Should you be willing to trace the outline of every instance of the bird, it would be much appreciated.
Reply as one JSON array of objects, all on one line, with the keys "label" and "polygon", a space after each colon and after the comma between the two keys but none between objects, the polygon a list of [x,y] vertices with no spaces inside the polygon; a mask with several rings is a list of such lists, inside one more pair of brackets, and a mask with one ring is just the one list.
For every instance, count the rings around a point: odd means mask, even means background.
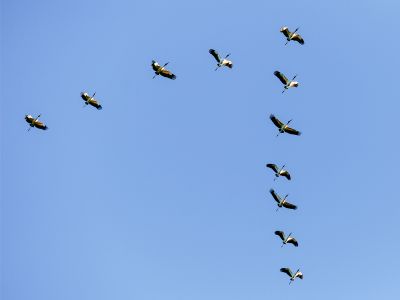
[{"label": "bird", "polygon": [[233,62],[227,59],[230,55],[230,53],[226,55],[224,59],[221,59],[221,58],[216,50],[212,49],[209,49],[209,53],[214,57],[217,62],[217,66],[215,70],[215,71],[219,69],[220,67],[225,66],[231,69],[233,66]]},{"label": "bird", "polygon": [[290,32],[288,28],[288,27],[285,26],[281,28],[280,31],[281,32],[286,36],[287,41],[285,45],[287,45],[291,40],[296,41],[300,44],[303,45],[304,43],[304,41],[300,34],[296,33],[297,32],[299,28],[297,28],[294,32]]},{"label": "bird", "polygon": [[283,231],[275,231],[275,235],[279,236],[281,238],[282,242],[281,248],[282,247],[286,244],[289,243],[293,244],[296,247],[298,247],[298,243],[296,239],[292,237],[291,236],[292,233],[291,233],[286,237]]},{"label": "bird", "polygon": [[300,273],[300,269],[299,269],[293,274],[291,270],[289,269],[291,268],[281,268],[280,271],[287,274],[290,278],[290,280],[289,284],[290,284],[296,279],[294,278],[298,278],[303,279],[303,275],[301,271]]},{"label": "bird", "polygon": [[98,100],[94,99],[96,92],[91,96],[89,96],[89,94],[85,92],[82,92],[81,94],[81,98],[85,101],[85,105],[87,105],[89,104],[94,107],[101,111],[102,107],[99,103]]},{"label": "bird", "polygon": [[268,163],[270,164],[266,164],[266,168],[267,167],[271,169],[275,172],[275,176],[274,181],[280,176],[284,176],[285,177],[289,180],[291,180],[291,176],[288,171],[283,169],[286,166],[284,165],[283,164],[282,168],[280,168],[275,164]]},{"label": "bird", "polygon": [[169,63],[169,62],[166,63],[162,66],[157,62],[154,60],[152,60],[152,64],[151,65],[154,71],[155,71],[155,75],[153,76],[153,80],[156,76],[160,75],[168,78],[174,80],[176,79],[176,75],[175,75],[170,71],[165,68]]},{"label": "bird", "polygon": [[288,125],[292,120],[292,119],[290,120],[285,124],[282,122],[272,114],[271,113],[270,118],[273,123],[279,130],[278,134],[275,136],[279,136],[279,134],[287,132],[288,134],[300,136],[301,134],[301,132],[290,127]]},{"label": "bird", "polygon": [[33,118],[32,115],[25,115],[25,119],[28,124],[29,122],[29,126],[31,126],[28,129],[29,132],[31,128],[34,127],[38,128],[39,129],[46,130],[49,128],[42,122],[41,122],[38,120],[41,115],[40,113],[36,118]]},{"label": "bird", "polygon": [[290,209],[296,210],[297,208],[297,206],[286,201],[287,196],[288,198],[288,193],[283,199],[272,189],[270,189],[270,192],[274,199],[277,203],[278,207],[276,210],[277,212],[279,208],[284,207]]},{"label": "bird", "polygon": [[274,74],[284,85],[284,90],[281,92],[283,93],[288,89],[292,87],[298,87],[299,83],[298,81],[294,81],[294,79],[298,76],[296,75],[289,81],[286,76],[282,73],[278,71],[275,71]]}]

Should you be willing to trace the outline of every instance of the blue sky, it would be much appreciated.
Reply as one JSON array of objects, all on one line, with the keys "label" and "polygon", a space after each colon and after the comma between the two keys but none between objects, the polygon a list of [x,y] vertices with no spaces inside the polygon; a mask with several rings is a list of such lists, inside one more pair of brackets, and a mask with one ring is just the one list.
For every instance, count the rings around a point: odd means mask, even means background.
[{"label": "blue sky", "polygon": [[[5,300],[90,299],[192,300],[249,299],[357,299],[394,299],[398,292],[396,280],[400,267],[398,234],[400,207],[397,192],[400,144],[396,127],[400,107],[397,83],[400,43],[395,35],[399,22],[399,1],[218,1],[17,1],[3,0],[1,6],[1,297]],[[303,132],[301,137],[283,135],[275,138],[276,130],[267,117],[272,113],[284,120],[293,119],[293,126]],[[214,72],[215,63],[208,53],[210,47],[223,54],[230,53],[235,67]],[[297,74],[300,86],[282,95],[280,82],[272,75],[276,69],[290,76]],[[271,187],[300,207],[297,211],[275,210],[275,204],[268,192]],[[175,82],[161,77],[152,80],[151,59],[164,63],[178,76]],[[302,46],[291,42],[287,47],[279,28],[284,25],[293,29],[299,26],[306,43]],[[287,165],[293,176],[293,181],[273,180],[273,175],[264,165],[270,162]],[[272,233],[278,229],[294,233],[301,246],[280,248],[279,239]],[[79,93],[84,90],[97,95],[103,106],[102,112],[84,106]],[[30,130],[23,117],[27,114],[40,114],[49,131]],[[288,278],[278,270],[286,266],[304,271],[304,279],[288,287]]]}]

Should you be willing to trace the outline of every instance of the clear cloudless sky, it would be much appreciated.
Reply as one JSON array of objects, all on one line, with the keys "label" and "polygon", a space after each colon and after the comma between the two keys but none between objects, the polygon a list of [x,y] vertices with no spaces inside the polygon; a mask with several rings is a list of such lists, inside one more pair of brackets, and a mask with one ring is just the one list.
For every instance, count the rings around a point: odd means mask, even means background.
[{"label": "clear cloudless sky", "polygon": [[[161,1],[1,0],[1,300],[71,300],[96,299],[185,300],[346,299],[397,299],[399,293],[400,251],[400,198],[398,194],[400,158],[399,123],[400,98],[398,88],[400,42],[398,38],[400,2],[396,0],[278,1]],[[303,132],[302,136],[276,135],[277,131],[268,118],[272,112],[285,121],[293,118],[292,125]],[[231,52],[234,68],[214,71],[215,61],[207,51],[212,47],[224,55]],[[270,188],[288,197],[300,209],[275,211],[276,205],[268,192]],[[280,82],[272,74],[278,69],[290,77],[297,74],[300,86],[283,94]],[[175,81],[160,77],[154,79],[150,65],[152,58],[164,64],[178,76]],[[293,30],[299,25],[306,44],[288,43],[278,29],[284,24]],[[269,162],[287,165],[293,180],[280,179],[274,182],[272,172],[264,167]],[[280,248],[280,241],[273,233],[278,229],[293,233],[301,246]],[[40,114],[50,130],[28,129],[24,114]],[[301,268],[305,278],[289,286],[287,276],[279,271],[280,267]],[[100,111],[83,105],[81,91],[94,92],[104,108]]]}]

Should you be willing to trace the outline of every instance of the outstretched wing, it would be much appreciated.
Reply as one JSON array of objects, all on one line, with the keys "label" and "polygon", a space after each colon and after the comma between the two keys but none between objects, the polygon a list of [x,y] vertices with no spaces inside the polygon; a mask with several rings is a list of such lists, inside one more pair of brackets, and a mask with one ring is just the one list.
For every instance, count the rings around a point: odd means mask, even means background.
[{"label": "outstretched wing", "polygon": [[291,178],[290,173],[286,170],[282,170],[284,171],[281,171],[280,175],[285,177],[289,180],[291,180]]},{"label": "outstretched wing", "polygon": [[296,278],[297,277],[301,279],[303,279],[303,273],[299,271],[297,272],[296,273],[294,277]]},{"label": "outstretched wing", "polygon": [[296,130],[292,128],[287,126],[284,130],[286,133],[294,135],[299,135],[297,136],[301,135],[301,132]]},{"label": "outstretched wing", "polygon": [[279,236],[283,242],[285,239],[285,235],[283,231],[275,231],[275,235]]},{"label": "outstretched wing", "polygon": [[281,202],[281,199],[279,195],[272,189],[270,189],[270,192],[276,202],[279,203]]},{"label": "outstretched wing", "polygon": [[213,49],[210,49],[209,52],[215,59],[219,64],[221,60],[221,59],[217,51]]},{"label": "outstretched wing", "polygon": [[272,114],[270,116],[271,121],[273,122],[276,127],[281,128],[284,124]]},{"label": "outstretched wing", "polygon": [[34,120],[34,118],[30,115],[25,115],[25,118],[26,122],[30,123],[31,124]]},{"label": "outstretched wing", "polygon": [[295,41],[296,41],[302,45],[304,44],[304,41],[302,37],[300,36],[302,35],[300,35],[296,33],[296,34],[293,35],[291,39]]},{"label": "outstretched wing", "polygon": [[289,27],[283,27],[280,29],[280,33],[281,32],[287,37],[289,37],[290,33],[289,29],[287,28]]},{"label": "outstretched wing", "polygon": [[35,121],[37,122],[34,122],[34,126],[39,129],[46,130],[49,128],[43,123],[39,121]]},{"label": "outstretched wing", "polygon": [[290,209],[296,210],[297,208],[297,206],[286,201],[281,205],[284,207]]},{"label": "outstretched wing", "polygon": [[171,72],[165,69],[163,69],[160,73],[161,76],[169,78],[173,80],[177,79],[176,78],[176,76]]},{"label": "outstretched wing", "polygon": [[275,71],[274,74],[284,85],[287,85],[289,81],[281,72],[277,71]]},{"label": "outstretched wing", "polygon": [[287,243],[291,243],[292,244],[296,247],[298,247],[298,243],[296,239],[292,237],[289,237],[287,241]]},{"label": "outstretched wing", "polygon": [[99,110],[103,109],[102,108],[102,107],[97,100],[91,99],[88,103]]},{"label": "outstretched wing", "polygon": [[278,173],[279,169],[278,168],[275,164],[266,164],[266,168],[267,167],[271,169],[276,173]]},{"label": "outstretched wing", "polygon": [[293,275],[290,269],[291,268],[281,268],[280,271],[287,274],[289,277],[292,277]]},{"label": "outstretched wing", "polygon": [[83,92],[81,93],[81,97],[84,101],[88,101],[90,98],[90,97],[87,93]]}]

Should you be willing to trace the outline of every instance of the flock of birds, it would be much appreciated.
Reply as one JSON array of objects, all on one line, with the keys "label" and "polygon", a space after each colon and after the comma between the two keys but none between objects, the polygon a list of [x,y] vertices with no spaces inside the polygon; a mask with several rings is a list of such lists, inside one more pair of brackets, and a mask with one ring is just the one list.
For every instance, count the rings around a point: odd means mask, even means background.
[{"label": "flock of birds", "polygon": [[[301,132],[293,128],[289,127],[289,123],[293,120],[284,123],[271,113],[270,118],[272,122],[278,129],[278,136],[283,133],[300,136]],[[162,66],[153,59],[151,66],[155,73],[153,79],[159,75],[174,80],[178,77],[167,69],[168,62]],[[209,52],[217,62],[217,65],[215,71],[222,67],[226,67],[232,69],[233,65],[232,61],[227,59],[231,54],[227,54],[223,59],[216,50],[210,48]],[[282,207],[289,209],[296,210],[297,206],[288,202],[287,200],[288,194],[283,198],[272,189],[269,190],[273,198],[277,203],[278,208],[276,210]],[[280,32],[284,34],[286,38],[286,45],[291,41],[295,41],[302,45],[304,44],[304,40],[297,32],[299,28],[292,32],[286,27],[281,27]],[[299,82],[295,81],[296,75],[290,81],[285,75],[278,71],[272,73],[279,79],[284,86],[283,93],[290,88],[299,86]],[[39,121],[40,114],[35,118],[31,115],[25,115],[25,120],[29,125],[28,132],[31,128],[35,127],[42,130],[46,130],[49,128],[43,122]],[[285,165],[279,167],[275,164],[270,163],[265,166],[274,171],[275,176],[274,181],[281,176],[286,177],[287,180],[291,180],[290,173],[284,169]],[[291,244],[298,248],[298,241],[293,237],[291,232],[287,237],[283,231],[275,231],[275,234],[281,239],[282,243],[281,247],[287,244]],[[90,105],[101,111],[102,107],[98,100],[94,98],[96,93],[91,96],[86,92],[82,92],[81,97],[86,105]],[[297,278],[303,279],[303,275],[299,268],[294,274],[290,268],[285,267],[280,269],[280,271],[287,274],[290,278],[289,285]]]},{"label": "flock of birds", "polygon": [[[289,123],[293,120],[284,123],[278,119],[275,115],[271,114],[270,119],[274,125],[278,128],[278,136],[283,133],[300,136],[301,132],[293,128],[289,127]],[[277,204],[276,212],[282,207],[293,210],[297,210],[297,206],[287,201],[288,194],[282,198],[274,189],[270,189],[270,193]],[[278,71],[274,71],[274,75],[281,81],[284,86],[283,93],[288,89],[294,87],[298,87],[299,83],[295,81],[296,75],[290,81],[285,75]],[[271,169],[275,175],[274,181],[278,178],[282,176],[291,181],[291,175],[285,168],[284,164],[281,168],[275,164],[270,163],[265,166]],[[294,32],[290,32],[287,27],[282,27],[280,31],[286,36],[287,40],[286,44],[292,40],[297,42],[302,45],[304,44],[304,40],[297,32],[299,28],[297,28]],[[281,247],[287,244],[291,244],[298,248],[298,241],[290,233],[286,236],[283,231],[275,231],[275,234],[281,239],[282,243]],[[284,267],[279,270],[290,277],[289,285],[297,278],[303,279],[303,273],[298,269],[294,273],[289,267]]]}]

